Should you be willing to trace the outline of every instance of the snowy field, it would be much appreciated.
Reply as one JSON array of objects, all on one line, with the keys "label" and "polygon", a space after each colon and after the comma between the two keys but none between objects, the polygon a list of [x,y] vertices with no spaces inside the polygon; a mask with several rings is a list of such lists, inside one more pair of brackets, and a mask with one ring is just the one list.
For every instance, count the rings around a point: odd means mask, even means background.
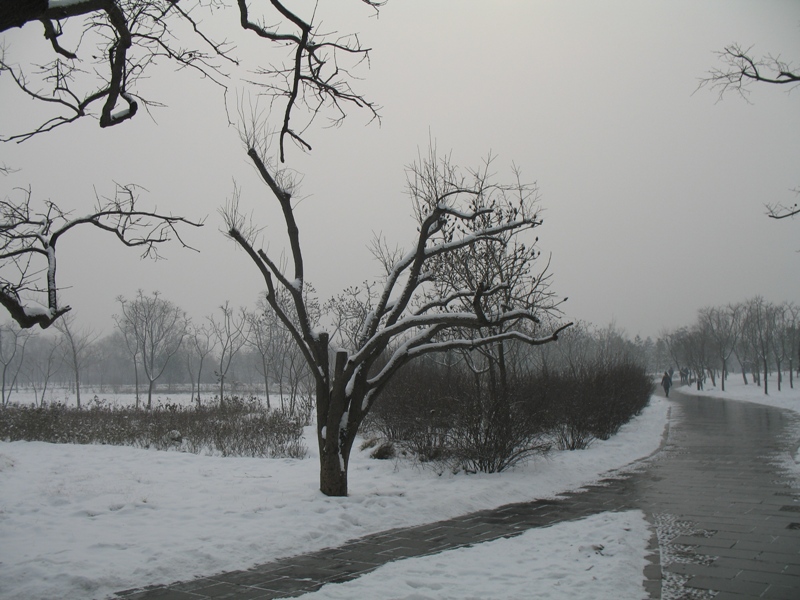
[{"label": "snowy field", "polygon": [[[403,461],[376,461],[354,450],[351,465],[349,498],[329,498],[320,494],[314,444],[307,460],[227,458],[113,447],[0,442],[0,599],[103,598],[119,590],[248,567],[273,559],[330,546],[377,531],[423,523],[512,502],[548,497],[596,480],[601,474],[653,453],[659,446],[668,416],[668,401],[655,396],[646,410],[611,440],[594,443],[588,450],[556,453],[507,473],[492,475],[439,474]],[[533,591],[537,598],[645,598],[641,575],[649,532],[641,512],[599,514],[580,523],[566,523],[525,533],[518,537],[447,552],[424,559],[409,559],[392,563],[354,582],[327,586],[309,598],[530,598]],[[758,387],[740,393],[729,379],[727,397],[758,401]],[[797,391],[771,394],[770,401],[800,404],[800,395]]]},{"label": "snowy field", "polygon": [[695,386],[685,386],[678,388],[682,394],[733,399],[763,404],[774,407],[788,409],[800,413],[800,378],[794,377],[794,389],[790,388],[788,373],[784,373],[784,378],[781,391],[778,391],[777,379],[773,374],[768,381],[768,395],[764,394],[763,387],[758,387],[748,374],[749,385],[745,385],[740,374],[730,374],[725,383],[725,391],[721,391],[721,382],[717,378],[717,387],[711,386],[711,381],[707,380],[704,386],[704,390],[697,391]]}]

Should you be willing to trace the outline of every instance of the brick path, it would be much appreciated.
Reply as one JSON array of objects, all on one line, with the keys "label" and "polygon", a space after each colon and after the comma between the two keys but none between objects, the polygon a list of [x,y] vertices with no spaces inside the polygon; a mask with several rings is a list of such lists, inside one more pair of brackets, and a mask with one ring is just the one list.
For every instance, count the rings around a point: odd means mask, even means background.
[{"label": "brick path", "polygon": [[800,489],[791,488],[775,459],[789,456],[796,447],[797,418],[787,412],[747,403],[673,395],[671,429],[660,451],[627,471],[610,474],[604,481],[553,499],[514,504],[416,527],[386,531],[331,548],[238,571],[167,585],[118,593],[117,598],[128,600],[205,600],[214,599],[259,600],[294,597],[313,591],[328,583],[352,580],[393,560],[424,555],[518,534],[526,530],[611,510],[643,509],[653,527],[648,559],[650,563],[643,574],[644,585],[651,599],[715,598],[719,600],[754,598],[776,598],[796,600],[800,597]]}]

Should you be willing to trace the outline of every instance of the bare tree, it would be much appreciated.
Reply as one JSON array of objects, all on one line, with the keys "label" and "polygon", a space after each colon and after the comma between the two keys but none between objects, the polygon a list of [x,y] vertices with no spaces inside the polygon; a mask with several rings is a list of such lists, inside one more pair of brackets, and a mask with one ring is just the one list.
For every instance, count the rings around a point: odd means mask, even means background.
[{"label": "bare tree", "polygon": [[[49,383],[52,378],[63,367],[63,337],[38,335],[32,337],[27,354],[26,363],[35,398],[38,397],[38,402],[40,406],[44,405]],[[37,388],[41,383],[41,393],[37,393]]]},{"label": "bare tree", "polygon": [[712,307],[699,310],[698,319],[703,330],[709,334],[718,360],[721,367],[721,387],[724,392],[727,373],[727,365],[737,343],[739,332],[739,321],[741,317],[742,310],[741,306],[729,304],[726,308]]},{"label": "bare tree", "polygon": [[[139,381],[139,356],[141,351],[140,338],[134,330],[132,324],[125,315],[118,315],[114,314],[113,318],[122,336],[127,352],[131,359],[134,372],[135,405],[138,410],[140,404]],[[122,304],[123,300],[121,296],[116,299]]]},{"label": "bare tree", "polygon": [[[555,341],[567,324],[540,334],[536,326],[548,307],[529,304],[499,307],[494,298],[507,291],[511,283],[498,280],[480,280],[439,297],[434,292],[442,284],[439,258],[480,243],[498,243],[506,233],[519,234],[542,224],[535,206],[536,187],[522,184],[502,185],[492,181],[489,164],[465,174],[434,154],[408,169],[408,187],[420,224],[411,251],[392,253],[382,283],[354,296],[364,309],[353,312],[358,324],[350,324],[355,343],[347,348],[331,349],[331,334],[312,327],[304,293],[305,269],[298,227],[292,205],[292,182],[283,172],[272,169],[263,152],[265,146],[246,130],[243,136],[250,159],[282,210],[290,248],[291,274],[284,273],[265,251],[257,248],[257,230],[240,212],[238,192],[223,212],[229,237],[247,253],[265,281],[267,301],[299,347],[316,381],[317,434],[320,453],[320,490],[327,495],[346,496],[349,457],[358,429],[389,379],[404,365],[420,355],[462,348],[476,348],[512,339],[535,345]],[[288,308],[279,301],[277,289],[283,289],[293,301]],[[485,333],[464,338],[449,334],[459,330]],[[532,326],[529,331],[511,325],[526,322]]]},{"label": "bare tree", "polygon": [[73,313],[58,320],[55,324],[56,329],[62,334],[64,341],[65,360],[72,372],[76,395],[77,407],[81,409],[81,397],[80,393],[81,375],[84,370],[93,359],[92,352],[92,346],[97,336],[91,329],[81,328],[75,324]]},{"label": "bare tree", "polygon": [[[189,336],[188,350],[186,354],[187,362],[187,366],[192,388],[192,397],[197,403],[199,408],[201,401],[201,387],[203,368],[206,357],[214,351],[217,342],[213,337],[211,327],[204,325],[190,325]],[[194,396],[196,383],[197,397]]]},{"label": "bare tree", "polygon": [[745,302],[745,335],[749,338],[749,342],[762,369],[764,394],[768,396],[769,390],[768,377],[770,364],[769,360],[772,347],[772,339],[774,335],[774,306],[759,295]]},{"label": "bare tree", "polygon": [[[51,201],[44,202],[41,210],[32,206],[30,189],[18,191],[24,196],[21,201],[0,200],[0,302],[23,329],[38,325],[45,329],[70,310],[69,306],[60,306],[57,281],[57,244],[62,237],[86,225],[111,233],[124,245],[141,249],[143,257],[160,258],[159,246],[173,237],[186,247],[177,229],[180,224],[198,227],[202,225],[184,218],[138,208],[138,187],[134,185],[117,185],[115,197],[111,198],[97,196],[94,211],[82,216],[73,216]],[[23,295],[45,296],[44,303],[23,299]]]},{"label": "bare tree", "polygon": [[[268,66],[250,67],[248,78],[273,102],[284,102],[279,144],[283,161],[287,138],[310,150],[304,131],[323,109],[334,109],[334,124],[346,118],[346,105],[364,108],[376,119],[379,108],[351,88],[351,69],[369,58],[369,49],[362,46],[358,36],[319,31],[317,2],[290,9],[289,2],[276,0],[224,2],[217,0],[73,0],[55,3],[44,0],[27,0],[0,3],[0,33],[36,20],[41,23],[53,57],[50,63],[14,65],[4,54],[11,54],[11,48],[0,54],[0,72],[7,72],[23,94],[60,112],[30,130],[2,137],[6,140],[22,141],[90,115],[95,104],[100,107],[99,126],[110,127],[134,118],[141,104],[147,108],[161,106],[158,101],[144,98],[137,89],[138,80],[148,77],[158,63],[168,62],[177,67],[190,69],[227,91],[231,70],[241,64],[232,41],[215,39],[217,31],[256,37],[280,54],[281,60],[267,60]],[[294,112],[301,108],[310,116],[298,125],[293,124]],[[383,1],[360,0],[377,12]],[[61,45],[62,36],[70,40]]]},{"label": "bare tree", "polygon": [[124,326],[123,331],[131,331],[141,356],[143,369],[148,380],[148,393],[147,408],[152,409],[152,395],[155,383],[161,376],[172,358],[179,351],[187,332],[188,320],[184,311],[172,303],[160,297],[158,291],[146,296],[140,288],[135,299],[131,301],[121,297],[118,298],[122,313],[120,320]]},{"label": "bare tree", "polygon": [[790,381],[790,388],[794,389],[794,370],[800,363],[800,306],[791,302],[785,303],[785,318],[786,330],[784,336]]},{"label": "bare tree", "polygon": [[793,357],[797,344],[797,335],[796,331],[798,308],[793,303],[786,302],[776,305],[770,305],[768,313],[772,335],[770,342],[773,358],[778,378],[778,391],[781,392],[783,381],[783,365],[788,362],[790,379],[790,387],[793,388],[793,379],[792,368],[794,363]]},{"label": "bare tree", "polygon": [[[123,332],[117,328],[108,335],[105,335],[95,343],[94,348],[98,360],[93,362],[84,379],[97,386],[97,391],[105,394],[107,385],[111,385],[115,391],[120,391],[120,386],[136,380],[136,362],[131,360],[131,350]],[[138,383],[136,387],[137,397],[136,408],[139,408],[138,393]],[[133,372],[128,368],[133,361],[134,368]]]},{"label": "bare tree", "polygon": [[219,321],[212,315],[207,317],[216,345],[219,349],[219,366],[216,372],[219,382],[219,395],[220,403],[224,403],[224,393],[225,379],[235,356],[247,342],[246,327],[247,323],[246,312],[242,309],[237,315],[227,302],[219,307],[223,315]]},{"label": "bare tree", "polygon": [[669,358],[676,367],[680,369],[689,366],[689,360],[685,352],[685,346],[682,341],[689,333],[688,328],[684,327],[674,331],[662,330],[660,333],[660,337],[663,341]]},{"label": "bare tree", "polygon": [[0,400],[2,400],[2,406],[6,406],[9,401],[10,395],[16,384],[19,373],[22,366],[26,347],[30,335],[13,324],[2,324],[0,328],[0,370]]},{"label": "bare tree", "polygon": [[270,399],[270,374],[273,369],[272,364],[279,357],[274,351],[274,338],[277,334],[274,320],[270,320],[271,314],[259,308],[258,312],[247,312],[247,318],[248,330],[247,343],[257,352],[256,371],[263,379],[267,408],[271,408]]},{"label": "bare tree", "polygon": [[[732,44],[716,53],[722,66],[709,71],[706,77],[701,79],[698,88],[707,87],[718,92],[720,101],[728,93],[737,94],[749,103],[750,85],[755,82],[793,87],[800,84],[800,71],[780,56],[768,55],[759,58],[752,53],[753,47],[744,48],[739,44]],[[766,207],[769,218],[780,219],[797,216],[800,212],[800,208],[797,203],[786,205],[782,203],[766,203]],[[800,194],[800,188],[794,188],[794,194]]]},{"label": "bare tree", "polygon": [[711,353],[711,337],[708,329],[703,327],[699,322],[689,328],[683,327],[673,332],[662,334],[667,346],[670,355],[677,365],[684,365],[688,368],[690,373],[694,373],[695,382],[698,390],[702,388],[706,373],[713,376],[712,368],[713,360]]}]

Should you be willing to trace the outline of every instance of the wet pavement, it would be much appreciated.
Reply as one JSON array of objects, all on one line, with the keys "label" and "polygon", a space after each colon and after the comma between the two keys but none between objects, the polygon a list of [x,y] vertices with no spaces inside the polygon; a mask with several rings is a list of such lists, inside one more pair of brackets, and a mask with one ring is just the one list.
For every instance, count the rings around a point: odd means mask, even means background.
[{"label": "wet pavement", "polygon": [[431,554],[504,537],[514,536],[528,529],[581,518],[602,512],[642,509],[653,529],[643,581],[650,599],[715,598],[719,600],[753,598],[800,599],[800,488],[793,488],[784,467],[797,450],[800,421],[793,413],[750,403],[684,396],[676,391],[672,395],[670,427],[659,452],[626,470],[609,474],[604,480],[554,499],[536,500],[468,514],[454,519],[370,535],[337,547],[275,561],[248,569],[167,585],[120,592],[115,597],[126,600],[201,600],[214,599],[261,600],[296,597],[331,583],[349,581],[394,560]]}]

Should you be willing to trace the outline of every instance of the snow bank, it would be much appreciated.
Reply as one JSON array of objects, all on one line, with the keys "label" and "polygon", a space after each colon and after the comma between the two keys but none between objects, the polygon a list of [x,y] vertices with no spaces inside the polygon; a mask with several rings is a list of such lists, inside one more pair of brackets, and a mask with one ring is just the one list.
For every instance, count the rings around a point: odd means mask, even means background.
[{"label": "snow bank", "polygon": [[[595,480],[605,471],[621,467],[657,450],[667,418],[668,401],[654,396],[649,407],[611,440],[595,443],[588,450],[556,453],[507,473],[491,475],[440,475],[403,461],[376,461],[356,451],[351,460],[351,497],[330,499],[318,491],[318,466],[314,454],[305,460],[207,457],[189,454],[103,446],[57,445],[33,442],[0,443],[0,598],[9,600],[102,598],[116,591],[248,567],[281,557],[331,546],[377,531],[429,522],[512,502],[552,496]],[[314,431],[309,428],[306,434],[313,443]],[[638,560],[638,549],[628,560]]]}]

